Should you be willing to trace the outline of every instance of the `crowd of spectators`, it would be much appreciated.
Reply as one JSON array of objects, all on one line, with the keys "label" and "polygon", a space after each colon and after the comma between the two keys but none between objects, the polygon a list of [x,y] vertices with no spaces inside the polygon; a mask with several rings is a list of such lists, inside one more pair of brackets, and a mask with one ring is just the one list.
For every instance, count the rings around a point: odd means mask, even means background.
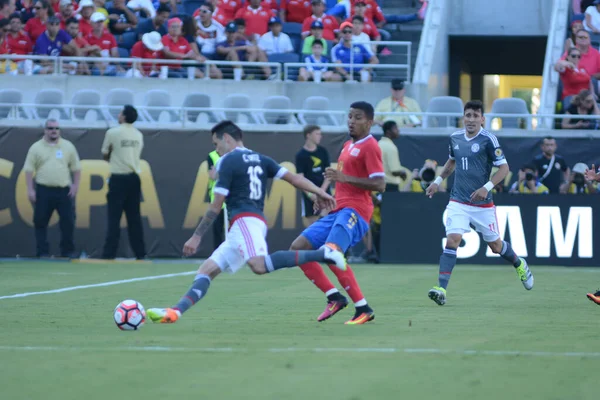
[{"label": "crowd of spectators", "polygon": [[[389,33],[382,29],[386,23],[400,23],[423,18],[428,2],[422,0],[421,11],[408,15],[384,15],[376,0],[344,0],[327,12],[324,0],[207,0],[190,15],[185,12],[193,11],[177,0],[63,0],[0,0],[0,54],[27,55],[161,59],[191,60],[197,63],[184,65],[150,63],[137,65],[101,62],[73,62],[63,65],[63,72],[75,74],[140,77],[152,77],[166,74],[170,77],[183,77],[193,73],[195,77],[202,77],[208,72],[213,79],[223,78],[223,71],[211,64],[210,69],[202,64],[208,59],[217,60],[267,62],[272,56],[284,54],[297,54],[297,60],[307,63],[299,74],[299,80],[344,81],[348,79],[366,81],[372,79],[372,70],[368,68],[353,68],[353,75],[347,67],[325,67],[313,64],[328,62],[347,64],[378,64],[377,51],[390,51],[371,44],[371,40],[380,40],[382,36],[389,37]],[[52,61],[32,62],[2,60],[0,72],[45,74],[55,72]],[[264,79],[275,79],[272,68],[264,65],[256,75]],[[240,80],[246,73],[240,67],[233,67],[232,76]],[[286,33],[283,27],[297,25]]]}]

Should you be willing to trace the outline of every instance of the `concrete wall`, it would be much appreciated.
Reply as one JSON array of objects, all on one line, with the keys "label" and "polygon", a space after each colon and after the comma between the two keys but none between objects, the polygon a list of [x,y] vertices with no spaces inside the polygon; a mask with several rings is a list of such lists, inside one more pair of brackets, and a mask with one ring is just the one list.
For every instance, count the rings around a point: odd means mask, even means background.
[{"label": "concrete wall", "polygon": [[449,10],[449,35],[492,35],[501,36],[505,35],[516,36],[546,36],[549,30],[552,7],[552,0],[451,0]]},{"label": "concrete wall", "polygon": [[103,99],[110,89],[117,88],[125,88],[133,91],[135,95],[135,104],[143,105],[146,91],[156,89],[165,90],[171,95],[171,105],[180,106],[188,93],[201,92],[210,95],[213,107],[223,107],[223,101],[228,94],[243,93],[251,97],[253,107],[260,108],[267,97],[275,95],[286,95],[292,99],[292,107],[300,109],[305,98],[309,96],[326,96],[331,100],[331,110],[345,110],[354,101],[362,100],[376,104],[382,97],[390,96],[389,83],[371,83],[367,84],[331,83],[324,84],[306,83],[254,81],[201,80],[171,79],[167,80],[151,79],[131,79],[108,77],[63,76],[14,76],[0,75],[0,88],[6,89],[12,88],[21,90],[24,94],[24,103],[33,103],[36,94],[40,89],[55,88],[62,90],[65,94],[65,103],[70,103],[75,92],[82,89],[91,89],[99,91]]}]

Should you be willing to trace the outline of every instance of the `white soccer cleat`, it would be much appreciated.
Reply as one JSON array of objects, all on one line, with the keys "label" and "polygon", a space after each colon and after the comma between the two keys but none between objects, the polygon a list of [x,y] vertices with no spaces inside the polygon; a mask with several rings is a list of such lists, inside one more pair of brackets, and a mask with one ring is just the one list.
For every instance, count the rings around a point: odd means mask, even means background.
[{"label": "white soccer cleat", "polygon": [[347,262],[345,257],[343,253],[339,250],[338,250],[336,246],[332,244],[326,244],[321,247],[325,252],[325,256],[326,262],[330,262],[334,264],[339,269],[343,271],[347,271]]},{"label": "white soccer cleat", "polygon": [[534,278],[531,272],[525,259],[520,257],[521,264],[515,269],[522,283],[526,290],[531,290],[534,285]]}]

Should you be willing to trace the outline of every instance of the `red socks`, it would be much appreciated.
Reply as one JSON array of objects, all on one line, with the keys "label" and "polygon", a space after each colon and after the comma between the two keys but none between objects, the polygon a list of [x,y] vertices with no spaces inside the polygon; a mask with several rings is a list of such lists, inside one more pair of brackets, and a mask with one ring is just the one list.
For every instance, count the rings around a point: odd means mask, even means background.
[{"label": "red socks", "polygon": [[335,287],[324,272],[322,266],[317,262],[310,262],[299,266],[300,267],[308,279],[312,282],[324,293],[326,293],[331,290],[336,288]]},{"label": "red socks", "polygon": [[356,303],[364,299],[364,297],[356,280],[354,273],[349,265],[346,271],[342,271],[334,265],[329,265],[330,268],[334,274],[335,274],[343,288],[348,294],[354,303]]}]

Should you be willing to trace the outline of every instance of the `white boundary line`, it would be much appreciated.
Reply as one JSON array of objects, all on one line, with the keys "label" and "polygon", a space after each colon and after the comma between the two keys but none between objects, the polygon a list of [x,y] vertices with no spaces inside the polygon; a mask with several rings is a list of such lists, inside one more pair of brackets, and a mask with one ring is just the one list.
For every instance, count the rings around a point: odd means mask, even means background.
[{"label": "white boundary line", "polygon": [[113,281],[95,284],[84,285],[68,287],[46,291],[30,292],[14,294],[12,295],[0,296],[0,300],[20,298],[38,295],[53,294],[77,290],[110,286],[129,283],[161,279],[191,275],[197,273],[197,271],[186,271],[188,272],[175,273],[162,275],[142,277],[122,280]]},{"label": "white boundary line", "polygon": [[560,358],[600,358],[600,352],[563,352],[541,351],[495,350],[472,350],[425,348],[310,348],[278,348],[254,349],[225,347],[209,348],[179,347],[148,346],[116,347],[78,347],[56,346],[0,346],[0,351],[22,351],[39,352],[43,351],[74,352],[98,351],[107,352],[166,352],[227,353],[341,353],[408,354],[441,355],[480,356],[491,356],[508,357],[513,356],[539,358],[555,357]]}]

